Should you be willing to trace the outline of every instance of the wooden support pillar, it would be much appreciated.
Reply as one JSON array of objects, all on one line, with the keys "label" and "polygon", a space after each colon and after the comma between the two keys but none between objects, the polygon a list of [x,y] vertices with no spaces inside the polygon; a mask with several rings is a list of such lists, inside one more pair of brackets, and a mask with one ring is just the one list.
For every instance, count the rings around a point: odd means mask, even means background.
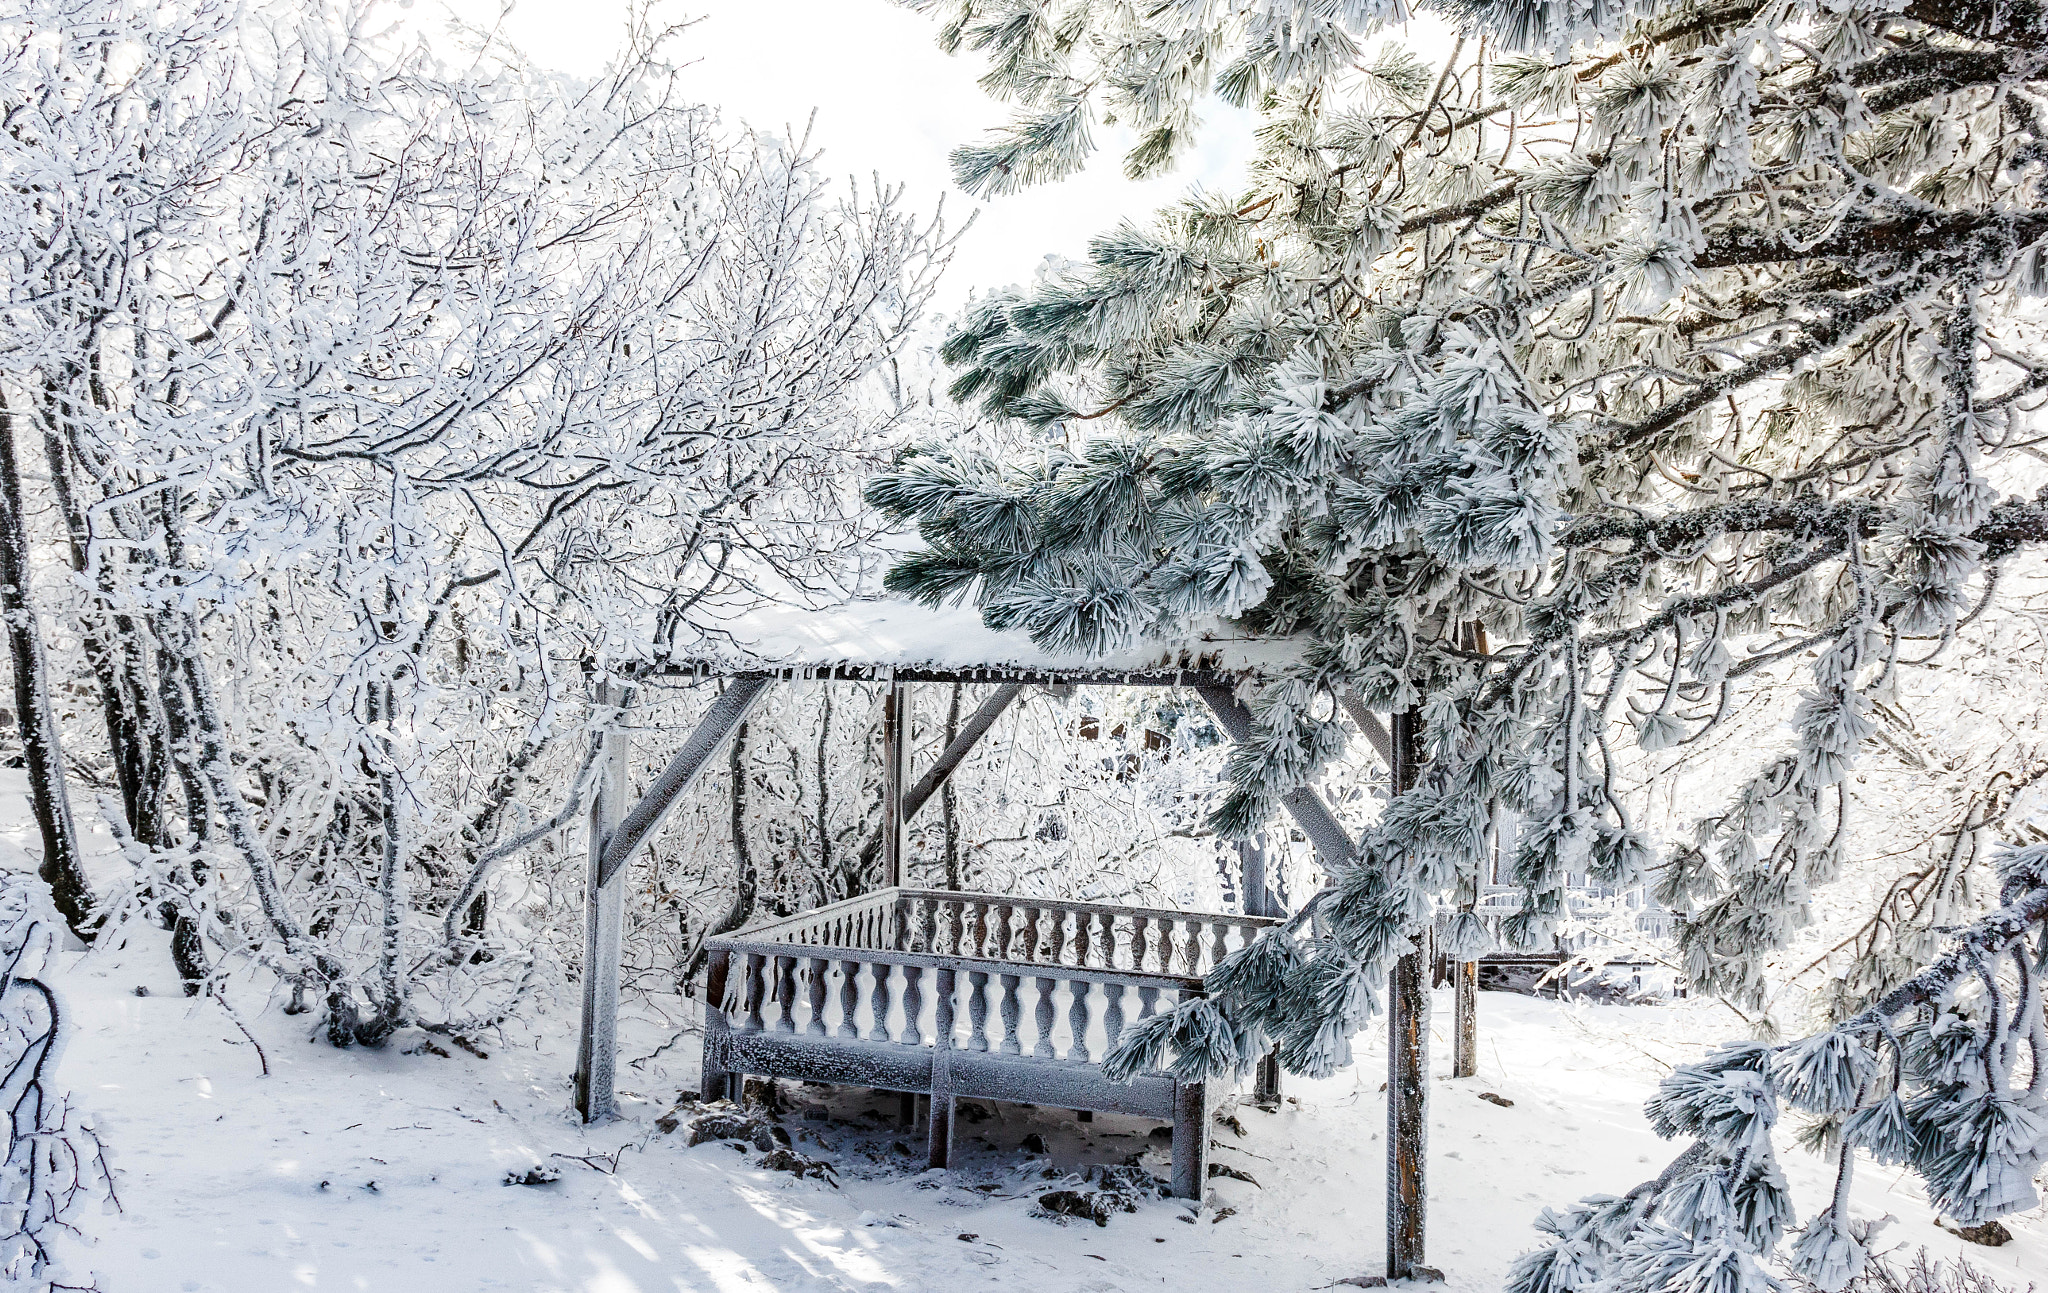
[{"label": "wooden support pillar", "polygon": [[[630,736],[614,721],[602,739],[594,792],[589,809],[582,995],[582,1023],[575,1080],[575,1108],[585,1123],[607,1120],[615,1115],[614,1072],[624,895],[624,867],[606,875],[604,864],[607,848],[624,815]],[[600,708],[623,705],[624,692],[617,683],[601,683],[597,699]]]},{"label": "wooden support pillar", "polygon": [[950,1063],[953,1047],[955,987],[955,970],[941,967],[935,973],[934,1045],[927,1133],[929,1167],[944,1168],[949,1166],[952,1151],[955,1103]]},{"label": "wooden support pillar", "polygon": [[728,1097],[737,1103],[740,1093],[735,1077],[724,1068],[726,1040],[730,1032],[730,1022],[724,1008],[731,953],[720,951],[709,956],[704,1003],[704,1023],[702,1057],[700,1066],[699,1097],[706,1102]]},{"label": "wooden support pillar", "polygon": [[883,727],[884,791],[882,834],[883,883],[886,888],[904,885],[907,812],[906,794],[910,784],[911,726],[911,698],[909,684],[891,681],[885,700]]},{"label": "wooden support pillar", "polygon": [[1454,964],[1455,1035],[1452,1076],[1461,1078],[1477,1075],[1477,1025],[1476,1016],[1478,965],[1477,961],[1462,961]]},{"label": "wooden support pillar", "polygon": [[1174,1196],[1198,1201],[1202,1199],[1206,1185],[1210,1131],[1206,1083],[1175,1082],[1174,1115],[1171,1136],[1171,1192]]},{"label": "wooden support pillar", "polygon": [[[1268,858],[1261,837],[1236,843],[1241,865],[1241,906],[1244,914],[1252,916],[1277,917],[1285,915],[1268,868]],[[1256,1067],[1252,1100],[1257,1107],[1277,1109],[1281,1099],[1281,1072],[1276,1049],[1263,1056]]]},{"label": "wooden support pillar", "polygon": [[[1388,1152],[1387,1230],[1387,1279],[1410,1279],[1424,1260],[1425,1239],[1429,1005],[1427,946],[1419,946],[1397,959],[1388,983],[1389,1032],[1387,1098]],[[1391,783],[1396,795],[1414,787],[1418,779],[1421,716],[1413,710],[1393,716],[1391,727]],[[1429,940],[1426,932],[1417,941],[1425,945]]]},{"label": "wooden support pillar", "polygon": [[[575,1107],[586,1123],[614,1117],[614,1069],[626,863],[657,829],[671,807],[692,785],[767,691],[770,679],[763,674],[733,677],[683,746],[658,775],[644,796],[627,811],[629,736],[616,726],[602,738],[595,796],[590,807],[581,1024],[575,1085]],[[626,694],[615,682],[601,685],[597,700],[600,707],[623,705]],[[707,1031],[707,1052],[716,1050]]]},{"label": "wooden support pillar", "polygon": [[1283,915],[1270,867],[1270,859],[1261,839],[1238,841],[1236,846],[1241,866],[1242,910],[1247,916],[1278,917]]}]

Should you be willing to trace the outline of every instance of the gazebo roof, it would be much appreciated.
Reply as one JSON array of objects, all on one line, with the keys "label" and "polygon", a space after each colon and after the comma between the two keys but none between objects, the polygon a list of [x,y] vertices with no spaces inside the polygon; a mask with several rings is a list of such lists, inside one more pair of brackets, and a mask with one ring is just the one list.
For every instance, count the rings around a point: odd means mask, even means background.
[{"label": "gazebo roof", "polygon": [[1250,636],[1221,624],[1181,641],[1142,641],[1128,649],[1098,658],[1047,650],[1021,631],[989,629],[972,606],[935,608],[897,598],[873,598],[822,609],[787,605],[762,605],[720,622],[712,631],[685,629],[655,664],[664,673],[705,674],[769,673],[786,677],[892,678],[899,681],[1012,681],[1176,684],[1205,676],[1273,675],[1298,661],[1307,639]]}]

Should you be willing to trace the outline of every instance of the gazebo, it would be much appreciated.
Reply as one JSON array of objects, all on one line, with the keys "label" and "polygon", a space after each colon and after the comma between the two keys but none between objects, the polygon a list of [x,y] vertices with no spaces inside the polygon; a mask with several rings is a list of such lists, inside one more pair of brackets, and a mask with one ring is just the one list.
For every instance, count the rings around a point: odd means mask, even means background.
[{"label": "gazebo", "polygon": [[[1120,1084],[1104,1077],[1100,1062],[1126,1026],[1201,993],[1204,974],[1280,916],[1258,849],[1244,847],[1241,912],[1205,913],[905,887],[905,826],[1027,686],[1155,686],[1193,689],[1233,741],[1249,736],[1253,718],[1237,692],[1241,684],[1275,675],[1299,657],[1299,641],[1214,634],[1087,659],[1048,652],[1022,633],[989,630],[972,609],[937,609],[881,598],[827,610],[764,607],[723,624],[718,634],[659,644],[637,663],[608,670],[602,699],[615,704],[619,686],[650,677],[722,678],[725,685],[673,758],[634,802],[626,784],[627,736],[606,736],[590,820],[582,1031],[576,1082],[576,1105],[587,1122],[611,1116],[625,866],[778,680],[845,680],[884,684],[884,799],[878,839],[884,887],[861,896],[709,940],[701,1094],[735,1093],[743,1073],[877,1088],[928,1101],[928,1161],[944,1167],[952,1152],[954,1100],[975,1097],[1128,1113],[1173,1123],[1173,1193],[1199,1199],[1207,1176],[1207,1086],[1154,1072]],[[912,687],[956,681],[996,686],[929,767],[913,775],[907,720]],[[1304,787],[1284,800],[1294,823],[1332,870],[1346,864],[1356,846],[1322,799]],[[1420,1131],[1421,1070],[1390,1084],[1390,1126],[1397,1104]],[[1346,706],[1384,756],[1401,745],[1362,707]],[[1265,1095],[1277,1093],[1278,1067],[1269,1059],[1259,1074]],[[1411,1189],[1420,1202],[1419,1151]]]}]

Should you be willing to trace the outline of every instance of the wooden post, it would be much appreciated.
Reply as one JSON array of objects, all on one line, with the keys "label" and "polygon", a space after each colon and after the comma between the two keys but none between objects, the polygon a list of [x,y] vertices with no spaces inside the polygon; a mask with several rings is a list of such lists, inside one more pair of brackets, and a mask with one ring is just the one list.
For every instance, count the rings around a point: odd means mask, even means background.
[{"label": "wooden post", "polygon": [[1476,1000],[1478,977],[1478,963],[1474,961],[1456,962],[1453,968],[1455,995],[1455,1033],[1452,1077],[1476,1076],[1477,1062]]},{"label": "wooden post", "polygon": [[[595,790],[589,810],[582,996],[582,1023],[575,1080],[575,1108],[585,1123],[601,1121],[615,1117],[614,1073],[625,878],[624,866],[605,874],[605,852],[624,814],[630,738],[614,719],[603,737]],[[601,683],[597,699],[600,707],[622,706],[625,692],[617,683]]]},{"label": "wooden post", "polygon": [[[596,787],[590,809],[581,1025],[575,1085],[575,1106],[586,1123],[614,1116],[614,1070],[625,879],[631,857],[659,827],[668,810],[687,791],[768,690],[769,677],[759,674],[736,677],[713,702],[683,747],[653,780],[646,794],[627,812],[629,736],[615,724],[602,739]],[[600,707],[624,705],[628,693],[616,684],[600,686],[596,702]],[[715,1070],[722,1058],[709,1030],[715,1009],[707,1008],[706,1054]]]},{"label": "wooden post", "polygon": [[700,1069],[699,1098],[707,1102],[723,1098],[737,1099],[740,1093],[733,1089],[732,1075],[724,1067],[725,1042],[730,1030],[730,1022],[723,1008],[731,954],[721,951],[709,956],[704,1003],[704,1036]]},{"label": "wooden post", "polygon": [[1176,1081],[1174,1089],[1174,1117],[1171,1136],[1171,1191],[1174,1196],[1199,1201],[1203,1198],[1207,1175],[1209,1137],[1209,1115],[1205,1082],[1187,1083]]},{"label": "wooden post", "polygon": [[[1426,1195],[1425,1174],[1428,1061],[1428,948],[1420,945],[1397,960],[1388,984],[1389,1020],[1387,1103],[1388,1136],[1387,1277],[1389,1281],[1412,1278],[1424,1259]],[[1396,795],[1414,787],[1418,778],[1421,719],[1414,710],[1392,716],[1391,790]],[[1429,941],[1425,932],[1417,942]]]},{"label": "wooden post", "polygon": [[934,1025],[935,1032],[928,1122],[928,1167],[947,1168],[952,1151],[955,1101],[950,1070],[954,1027],[955,971],[949,967],[936,970]]},{"label": "wooden post", "polygon": [[[1476,1018],[1478,969],[1477,961],[1459,961],[1452,966],[1454,989],[1454,1042],[1452,1076],[1459,1078],[1476,1076],[1477,1067],[1477,1022]],[[1478,897],[1488,880],[1481,872],[1497,870],[1497,863],[1489,860],[1472,874],[1472,899],[1460,905],[1462,911],[1470,913],[1476,909]],[[1467,648],[1485,655],[1489,649],[1484,625],[1475,620],[1467,626]],[[1497,844],[1497,832],[1489,828],[1484,847],[1490,852]]]},{"label": "wooden post", "polygon": [[885,700],[883,731],[884,787],[882,842],[884,885],[891,888],[903,886],[905,873],[906,813],[906,792],[910,781],[909,774],[911,747],[911,701],[909,684],[891,681]]},{"label": "wooden post", "polygon": [[[1246,915],[1272,917],[1284,916],[1275,888],[1269,878],[1266,853],[1260,838],[1237,842],[1237,848],[1241,862],[1242,909]],[[1256,1069],[1252,1101],[1255,1105],[1265,1108],[1278,1108],[1281,1098],[1281,1072],[1276,1049],[1262,1057]]]},{"label": "wooden post", "polygon": [[1238,841],[1236,846],[1241,865],[1242,909],[1245,915],[1275,917],[1282,915],[1268,872],[1267,856],[1260,839]]}]

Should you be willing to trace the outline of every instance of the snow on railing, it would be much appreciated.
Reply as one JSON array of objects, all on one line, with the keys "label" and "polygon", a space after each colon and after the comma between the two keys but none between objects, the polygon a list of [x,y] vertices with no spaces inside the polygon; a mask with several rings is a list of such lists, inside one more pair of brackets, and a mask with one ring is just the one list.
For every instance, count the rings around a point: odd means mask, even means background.
[{"label": "snow on railing", "polygon": [[[1201,977],[1272,921],[1259,918],[929,890],[888,889],[708,941],[712,956],[731,958],[718,1000],[735,1033],[775,1032],[930,1047],[946,1036],[950,1047],[1095,1065],[1126,1027],[1201,991]],[[1001,1035],[988,1032],[992,1009]]]}]

